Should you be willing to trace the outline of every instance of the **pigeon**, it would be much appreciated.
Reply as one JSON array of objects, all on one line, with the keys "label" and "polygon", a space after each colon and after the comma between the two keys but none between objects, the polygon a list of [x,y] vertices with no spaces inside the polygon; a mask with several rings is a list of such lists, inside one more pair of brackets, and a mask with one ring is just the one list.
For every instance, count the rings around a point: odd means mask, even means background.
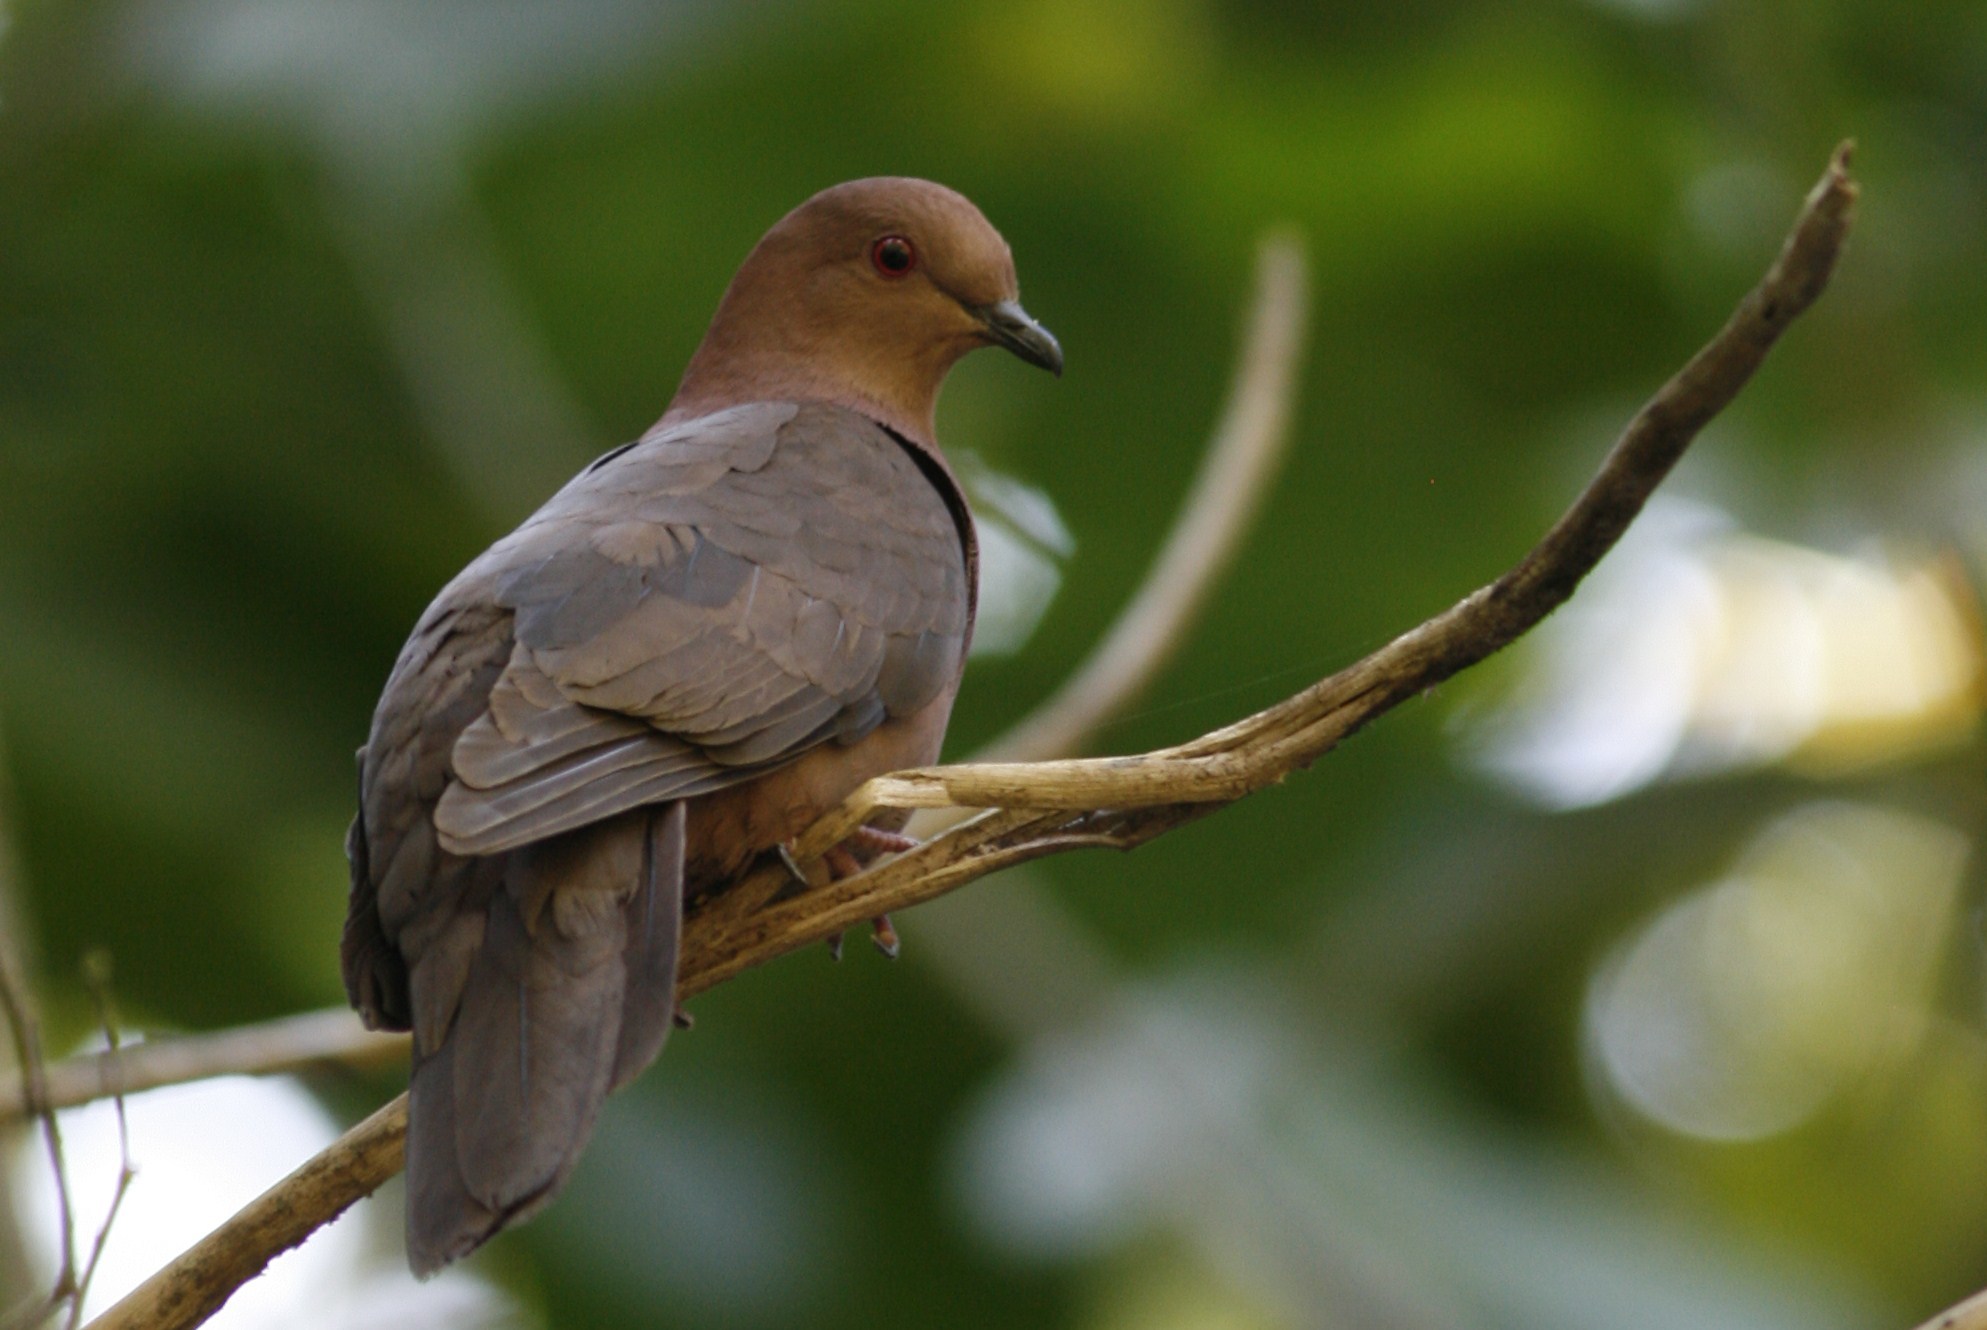
[{"label": "pigeon", "polygon": [[677,949],[684,903],[724,889],[872,776],[936,761],[963,669],[977,605],[977,546],[969,506],[935,439],[935,400],[952,365],[972,349],[994,345],[1061,375],[1059,343],[1020,306],[1010,247],[970,201],[944,186],[904,177],[841,183],[810,198],[771,228],[736,272],[663,417],[640,439],[602,455],[444,587],[418,621],[388,678],[360,756],[359,808],[347,839],[352,893],[340,951],[349,998],[371,1028],[412,1031],[406,1246],[413,1271],[426,1277],[547,1204],[569,1178],[605,1098],[655,1060],[676,1019]]}]

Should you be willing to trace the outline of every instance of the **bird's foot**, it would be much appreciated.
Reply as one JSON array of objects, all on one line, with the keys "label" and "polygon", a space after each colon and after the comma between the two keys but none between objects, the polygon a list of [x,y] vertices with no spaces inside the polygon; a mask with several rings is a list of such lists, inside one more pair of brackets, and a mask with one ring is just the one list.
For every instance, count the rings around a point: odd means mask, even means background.
[{"label": "bird's foot", "polygon": [[911,836],[862,824],[844,840],[843,845],[867,851],[869,856],[904,853],[920,847],[923,842]]},{"label": "bird's foot", "polygon": [[682,1030],[688,1030],[694,1028],[694,1018],[688,1011],[678,1006],[673,1013],[672,1020],[674,1028]]},{"label": "bird's foot", "polygon": [[[871,919],[872,941],[879,953],[889,960],[897,959],[901,951],[901,940],[889,916],[885,914]],[[832,960],[838,961],[842,958],[844,934],[838,932],[826,939]]]},{"label": "bird's foot", "polygon": [[[861,872],[865,866],[850,847],[856,843],[875,852],[896,852],[915,847],[918,842],[894,833],[863,827],[840,844],[829,849],[822,858],[832,881],[841,880]],[[889,959],[896,959],[901,952],[901,941],[888,914],[872,918],[872,939],[879,952]],[[837,933],[827,940],[832,960],[840,961],[842,953],[843,934]]]},{"label": "bird's foot", "polygon": [[[852,875],[877,856],[903,853],[921,847],[922,841],[900,833],[864,825],[857,828],[824,855],[822,861],[828,871],[827,881],[835,881]],[[823,885],[807,872],[795,856],[791,842],[780,842],[774,848],[784,867],[799,886],[808,887]]]}]

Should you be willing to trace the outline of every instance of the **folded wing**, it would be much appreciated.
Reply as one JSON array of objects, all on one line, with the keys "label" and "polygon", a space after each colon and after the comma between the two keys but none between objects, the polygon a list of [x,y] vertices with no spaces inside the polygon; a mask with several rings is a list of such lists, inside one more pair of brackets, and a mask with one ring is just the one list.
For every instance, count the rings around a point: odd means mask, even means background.
[{"label": "folded wing", "polygon": [[958,671],[968,625],[967,551],[952,510],[904,445],[859,414],[826,405],[767,403],[733,409],[648,438],[583,473],[522,527],[468,568],[441,599],[493,602],[514,614],[511,651],[484,710],[460,733],[434,819],[442,849],[464,856],[500,853],[647,804],[687,797],[749,779],[827,741],[853,742],[890,717],[912,713],[936,698]]}]

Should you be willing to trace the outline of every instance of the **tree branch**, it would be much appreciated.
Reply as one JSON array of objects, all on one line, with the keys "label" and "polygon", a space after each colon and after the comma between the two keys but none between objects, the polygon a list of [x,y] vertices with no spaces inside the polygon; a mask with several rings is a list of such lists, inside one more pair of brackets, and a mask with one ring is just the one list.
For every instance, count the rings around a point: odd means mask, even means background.
[{"label": "tree branch", "polygon": [[0,1324],[11,1330],[40,1324],[73,1297],[76,1287],[74,1216],[65,1155],[58,1118],[42,1091],[44,1066],[39,1023],[26,985],[17,972],[15,958],[0,944],[0,1011],[11,1037],[13,1050],[24,1081],[26,1111],[39,1122],[52,1176],[57,1210],[59,1266],[54,1284],[47,1295],[9,1313]]},{"label": "tree branch", "polygon": [[1292,236],[1278,233],[1265,239],[1259,250],[1250,321],[1230,395],[1180,516],[1138,592],[1090,656],[1050,698],[978,755],[976,762],[1028,762],[1067,756],[1150,681],[1233,558],[1285,455],[1308,316],[1308,279],[1302,245]]},{"label": "tree branch", "polygon": [[[765,869],[698,909],[685,922],[679,983],[686,998],[751,967],[885,913],[919,903],[1007,865],[1090,844],[1128,848],[1303,769],[1371,719],[1507,645],[1561,604],[1621,534],[1703,425],[1732,400],[1782,333],[1821,293],[1842,250],[1856,197],[1844,144],[1805,205],[1778,260],[1721,331],[1632,420],[1591,484],[1536,548],[1503,577],[1348,668],[1245,720],[1184,744],[1134,757],[917,769],[872,781],[801,837],[802,858],[821,853],[881,808],[969,807],[988,810],[919,848],[828,886],[780,901],[784,871]],[[387,1180],[401,1165],[406,1112],[403,1095],[358,1126],[132,1293],[93,1326],[171,1330],[199,1324],[272,1258]]]},{"label": "tree branch", "polygon": [[294,1247],[400,1171],[404,1162],[407,1098],[404,1093],[360,1123],[255,1200],[93,1322],[89,1330],[105,1327],[156,1330],[201,1325],[240,1287],[261,1273],[273,1258]]},{"label": "tree branch", "polygon": [[[45,1067],[38,1101],[54,1108],[73,1107],[102,1098],[228,1074],[288,1072],[329,1064],[363,1067],[389,1064],[405,1056],[408,1036],[368,1031],[350,1009],[341,1006],[205,1034],[168,1036],[108,1051],[71,1057]],[[24,1114],[29,1098],[27,1084],[17,1072],[0,1077],[0,1122]]]},{"label": "tree branch", "polygon": [[[91,1288],[111,1232],[136,1175],[130,1151],[129,1125],[124,1094],[120,1091],[113,1094],[120,1166],[111,1200],[73,1290],[65,1330],[78,1330]],[[120,1054],[122,1041],[111,988],[111,963],[108,953],[96,950],[84,958],[84,978],[94,1000],[113,1065]]]},{"label": "tree branch", "polygon": [[[23,1305],[0,1309],[0,1328],[15,1330],[41,1325],[67,1305],[74,1307],[78,1288],[74,1233],[74,1208],[59,1120],[45,1093],[45,1064],[39,1015],[24,942],[24,918],[15,902],[13,847],[4,818],[0,816],[0,1014],[9,1035],[8,1043],[21,1089],[22,1115],[36,1120],[46,1153],[56,1205],[58,1269],[48,1292],[31,1298]],[[8,1252],[0,1274],[25,1274],[30,1261],[26,1252]],[[18,1262],[20,1271],[6,1269]]]}]

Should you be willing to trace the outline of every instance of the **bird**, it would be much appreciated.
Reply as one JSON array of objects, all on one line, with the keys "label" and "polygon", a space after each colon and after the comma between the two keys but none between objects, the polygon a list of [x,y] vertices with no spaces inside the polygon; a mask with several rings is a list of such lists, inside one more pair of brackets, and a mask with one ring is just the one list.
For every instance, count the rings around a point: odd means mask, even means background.
[{"label": "bird", "polygon": [[352,883],[340,954],[348,997],[370,1028],[412,1031],[407,1171],[407,1258],[415,1275],[428,1276],[552,1201],[579,1159],[604,1099],[655,1060],[677,1018],[677,953],[684,903],[723,889],[874,775],[936,761],[963,671],[977,604],[978,552],[971,510],[935,436],[935,403],[950,368],[972,349],[993,345],[1061,376],[1061,346],[1021,305],[1010,247],[974,204],[945,185],[881,176],[825,188],[774,224],[739,266],[661,419],[641,437],[598,458],[446,585],[420,617],[390,672],[360,752],[358,810],[346,840]]}]

